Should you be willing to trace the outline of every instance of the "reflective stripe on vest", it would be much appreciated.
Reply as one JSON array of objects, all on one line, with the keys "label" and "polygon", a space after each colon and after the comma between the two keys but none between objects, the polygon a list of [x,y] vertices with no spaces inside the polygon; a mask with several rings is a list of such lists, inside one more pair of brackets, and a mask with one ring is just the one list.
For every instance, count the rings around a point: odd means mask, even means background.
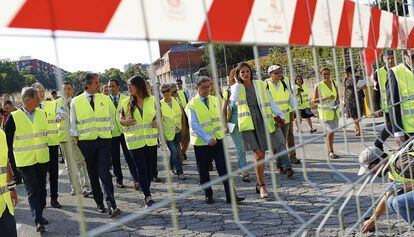
[{"label": "reflective stripe on vest", "polygon": [[98,93],[94,95],[94,103],[95,105],[93,110],[85,94],[82,94],[74,98],[72,101],[75,107],[76,115],[76,127],[79,136],[79,140],[94,140],[98,138],[108,139],[112,137],[111,133],[112,127],[110,116],[110,106],[111,100],[106,96]]},{"label": "reflective stripe on vest", "polygon": [[[255,130],[249,107],[247,103],[246,96],[246,91],[244,85],[240,84],[237,104],[238,114],[238,125],[240,131],[246,131]],[[267,121],[267,126],[270,133],[275,132],[275,127],[272,110],[270,106],[270,101],[268,97],[268,94],[266,90],[266,84],[264,81],[254,80],[253,79],[253,83],[258,100],[258,104],[263,106],[259,106],[259,110],[265,109],[264,113],[266,117]]]},{"label": "reflective stripe on vest", "polygon": [[3,130],[0,129],[0,188],[1,186],[0,195],[0,219],[6,208],[7,207],[12,215],[14,215],[14,209],[9,191],[7,185],[7,171],[8,153],[8,149],[7,145],[6,136]]},{"label": "reflective stripe on vest", "polygon": [[414,94],[414,80],[412,71],[403,64],[399,64],[391,69],[394,73],[398,85],[401,102],[400,107],[401,107],[402,119],[401,117],[404,132],[409,133],[414,133],[414,102],[413,98]]},{"label": "reflective stripe on vest", "polygon": [[40,109],[36,109],[34,112],[34,117],[33,122],[29,119],[27,115],[20,109],[12,112],[12,116],[14,120],[16,129],[14,134],[13,147],[13,151],[15,158],[17,167],[23,167],[33,165],[37,163],[45,163],[49,161],[48,141],[47,134],[47,129],[48,125],[44,122],[47,121],[46,115],[44,111]]},{"label": "reflective stripe on vest", "polygon": [[324,121],[331,121],[335,118],[335,114],[338,112],[337,109],[333,108],[333,102],[336,101],[337,91],[335,86],[333,82],[331,82],[332,90],[330,90],[323,80],[317,84],[317,85],[320,91],[321,96],[322,98],[326,98],[332,95],[334,96],[334,100],[333,101],[329,100],[324,100],[320,99],[320,104],[318,104],[318,109],[319,117]]},{"label": "reflective stripe on vest", "polygon": [[[131,150],[138,149],[145,146],[154,146],[158,144],[158,128],[152,128],[151,125],[156,115],[155,104],[155,96],[151,96],[144,99],[143,107],[143,111],[142,116],[136,107],[134,110],[132,116],[135,120],[137,124],[130,126],[123,126],[124,134],[128,149]],[[132,118],[129,109],[129,103],[131,99],[127,98],[122,101],[122,107],[125,113],[126,118]]]},{"label": "reflective stripe on vest", "polygon": [[[400,176],[396,170],[395,165],[396,161],[396,157],[393,156],[389,159],[392,159],[389,166],[389,178],[394,181],[398,183],[402,184],[410,182],[414,182],[414,178],[412,179],[410,179]],[[412,155],[414,155],[414,153],[412,152],[409,153]]]},{"label": "reflective stripe on vest", "polygon": [[[209,95],[208,98],[208,107],[200,100],[200,96],[197,95],[189,102],[186,108],[187,115],[191,120],[191,114],[190,110],[194,111],[197,117],[199,124],[203,131],[210,135],[214,139],[224,139],[224,132],[221,128],[220,113],[218,106],[218,101],[216,97]],[[197,146],[204,146],[208,144],[202,140],[193,130],[190,125],[190,141],[192,145]]]}]

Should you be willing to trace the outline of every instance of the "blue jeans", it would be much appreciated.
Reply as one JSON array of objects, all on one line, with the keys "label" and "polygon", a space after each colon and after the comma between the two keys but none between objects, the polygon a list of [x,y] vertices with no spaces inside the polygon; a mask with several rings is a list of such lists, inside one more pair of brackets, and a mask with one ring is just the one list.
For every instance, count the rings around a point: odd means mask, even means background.
[{"label": "blue jeans", "polygon": [[[412,226],[414,223],[414,190],[400,195],[394,194],[388,198],[387,203],[388,208],[393,211],[400,215],[406,222],[410,221]],[[407,205],[405,204],[408,204],[408,213],[407,210]]]},{"label": "blue jeans", "polygon": [[173,140],[171,141],[167,141],[167,145],[169,150],[170,150],[170,160],[174,166],[176,170],[178,175],[183,174],[183,171],[181,162],[179,156],[180,145],[181,137],[181,132],[177,132],[179,133],[176,133]]},{"label": "blue jeans", "polygon": [[239,166],[241,168],[245,167],[247,165],[246,160],[246,154],[243,147],[243,142],[240,131],[239,132],[239,127],[236,125],[233,131],[234,132],[230,134],[234,144],[235,144]]}]

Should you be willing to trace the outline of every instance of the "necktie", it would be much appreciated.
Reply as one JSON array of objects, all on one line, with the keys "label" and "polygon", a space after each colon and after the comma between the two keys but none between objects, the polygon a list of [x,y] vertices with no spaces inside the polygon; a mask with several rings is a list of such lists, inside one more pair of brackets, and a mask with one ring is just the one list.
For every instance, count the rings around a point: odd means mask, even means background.
[{"label": "necktie", "polygon": [[209,108],[208,103],[208,98],[204,98],[203,101],[207,108]]},{"label": "necktie", "polygon": [[118,106],[118,104],[117,97],[115,97],[113,98],[113,102],[115,106],[116,109]]},{"label": "necktie", "polygon": [[93,110],[94,110],[94,95],[90,95],[90,104]]}]

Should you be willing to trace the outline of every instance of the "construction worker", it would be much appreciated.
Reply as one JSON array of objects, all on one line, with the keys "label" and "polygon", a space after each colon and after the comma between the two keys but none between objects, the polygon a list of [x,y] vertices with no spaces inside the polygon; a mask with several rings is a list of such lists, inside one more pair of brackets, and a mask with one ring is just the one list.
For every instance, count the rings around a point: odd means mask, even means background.
[{"label": "construction worker", "polygon": [[121,212],[117,207],[114,195],[114,189],[112,181],[112,177],[110,172],[111,162],[110,158],[111,132],[113,124],[110,106],[111,101],[108,96],[98,93],[100,86],[98,74],[88,72],[83,80],[84,88],[84,93],[72,99],[70,111],[71,132],[75,143],[78,145],[85,159],[94,199],[97,205],[98,212],[102,213],[106,213],[106,209],[103,202],[103,197],[99,181],[101,181],[104,188],[110,218],[118,216]]},{"label": "construction worker", "polygon": [[396,141],[399,146],[403,146],[404,142],[414,135],[414,79],[413,71],[414,49],[404,51],[404,62],[403,62],[396,66],[391,68],[388,72],[388,80],[386,83],[387,91],[386,89],[387,104],[392,106],[389,112],[394,135],[396,137]]},{"label": "construction worker", "polygon": [[179,157],[180,149],[181,134],[182,122],[182,115],[183,117],[182,109],[178,102],[175,98],[171,96],[171,90],[169,84],[163,84],[160,89],[162,94],[163,98],[160,102],[161,108],[163,127],[163,133],[165,137],[168,148],[170,151],[170,163],[172,163],[174,167],[179,180],[185,180],[186,178],[183,173],[182,164]]},{"label": "construction worker", "polygon": [[5,132],[0,128],[0,228],[2,236],[17,237],[16,223],[14,217],[14,207],[17,203],[17,199],[16,188],[13,179],[12,171],[9,165],[8,160],[8,150]]},{"label": "construction worker", "polygon": [[114,122],[114,129],[112,129],[111,152],[112,163],[114,174],[116,178],[117,186],[119,188],[125,188],[123,181],[123,177],[120,160],[120,146],[122,146],[123,153],[133,179],[133,188],[136,189],[139,187],[138,176],[135,165],[126,145],[122,127],[119,121],[119,117],[121,106],[121,102],[128,97],[120,92],[120,86],[119,81],[115,79],[110,79],[108,85],[110,90],[110,94],[109,96],[112,102],[110,105],[111,108],[115,117],[113,118]]},{"label": "construction worker", "polygon": [[[69,177],[71,188],[71,194],[74,195],[76,194],[75,189],[76,186],[74,182],[78,182],[80,188],[79,193],[82,193],[86,198],[93,193],[90,189],[89,177],[87,172],[85,160],[79,148],[73,141],[69,134],[70,122],[69,120],[70,116],[70,104],[72,100],[74,91],[73,84],[69,82],[63,82],[63,89],[64,93],[62,97],[58,98],[56,102],[57,107],[62,111],[58,115],[58,128],[59,140],[63,155],[65,158],[65,164],[67,172]],[[69,162],[73,162],[73,171],[70,167]]]},{"label": "construction worker", "polygon": [[159,136],[158,125],[156,119],[155,97],[149,94],[145,80],[139,76],[135,76],[128,80],[128,88],[131,94],[130,98],[123,100],[122,103],[120,122],[124,128],[125,139],[129,150],[134,161],[137,171],[141,188],[144,195],[144,202],[146,207],[151,207],[154,203],[150,190],[151,182],[155,174],[154,166],[153,163],[156,162],[157,154],[158,134]]},{"label": "construction worker", "polygon": [[38,107],[40,103],[39,91],[33,87],[26,87],[22,89],[21,97],[23,104],[21,109],[14,111],[9,118],[5,126],[5,131],[7,139],[8,149],[12,149],[15,157],[16,165],[21,172],[28,198],[29,205],[33,216],[37,232],[44,232],[48,221],[43,216],[43,211],[46,205],[46,176],[48,171],[49,153],[47,133],[48,131],[48,126],[46,113]]},{"label": "construction worker", "polygon": [[[335,82],[331,80],[330,75],[330,69],[326,67],[321,69],[321,75],[323,80],[316,85],[314,89],[313,102],[319,104],[318,107],[319,118],[321,118],[327,130],[327,142],[328,156],[332,159],[336,159],[340,157],[334,153],[334,149],[333,145],[334,141],[334,135],[335,131],[338,127],[339,123],[338,109],[339,101],[338,90]],[[320,93],[321,99],[319,96]]]},{"label": "construction worker", "polygon": [[[268,72],[271,76],[271,78],[266,79],[267,87],[273,99],[285,115],[285,125],[282,126],[282,131],[285,137],[287,147],[290,148],[295,146],[293,132],[293,111],[297,109],[297,105],[296,100],[292,92],[288,79],[284,79],[283,72],[283,68],[280,64],[276,64],[269,67]],[[300,164],[300,160],[296,159],[296,152],[294,151],[289,152],[289,157],[292,164]],[[288,134],[292,133],[292,135]]]},{"label": "construction worker", "polygon": [[[208,168],[211,156],[215,160],[215,164],[219,175],[223,176],[227,174],[226,162],[223,147],[224,132],[221,128],[220,111],[217,98],[209,95],[210,87],[210,78],[202,76],[197,79],[197,84],[196,89],[198,94],[190,100],[185,110],[190,121],[190,125],[191,143],[194,147],[197,167],[199,174],[200,186],[210,181],[210,177]],[[212,187],[205,188],[206,203],[210,204],[214,203],[213,192]],[[228,179],[223,182],[226,195],[226,202],[231,203],[230,191]],[[236,202],[238,203],[244,200],[244,198],[238,197],[236,195]]]},{"label": "construction worker", "polygon": [[368,147],[360,153],[359,158],[360,168],[357,175],[363,175],[367,173],[371,175],[380,177],[387,174],[389,178],[392,182],[384,195],[379,202],[370,218],[363,223],[362,233],[365,233],[371,231],[375,228],[375,224],[386,211],[388,205],[388,209],[398,214],[398,215],[412,226],[414,223],[414,195],[413,184],[414,180],[412,175],[414,152],[402,152],[401,154],[389,155],[385,153],[377,147]]},{"label": "construction worker", "polygon": [[39,91],[40,101],[39,107],[46,113],[47,119],[48,128],[47,135],[49,150],[49,155],[50,159],[48,168],[50,189],[51,205],[54,208],[61,208],[62,206],[58,200],[58,188],[59,166],[58,160],[59,152],[59,140],[57,124],[57,109],[55,101],[45,101],[45,91],[44,87],[41,83],[37,82],[31,85]]},{"label": "construction worker", "polygon": [[386,85],[388,78],[388,73],[389,69],[395,67],[394,55],[392,51],[388,50],[384,52],[383,58],[384,66],[376,70],[373,76],[373,80],[375,81],[374,87],[376,100],[378,102],[374,104],[380,105],[381,112],[376,115],[380,116],[385,115],[385,126],[382,130],[375,142],[375,146],[382,150],[383,150],[383,144],[388,137],[392,134],[392,127],[390,119],[389,110],[387,102],[387,89]]},{"label": "construction worker", "polygon": [[[190,142],[190,138],[189,129],[188,119],[185,114],[183,122],[182,132],[182,136],[180,144],[181,144],[181,153],[183,157],[184,160],[187,160],[187,157],[186,152],[188,148]],[[173,93],[173,96],[177,97],[181,103],[181,104],[184,109],[190,99],[190,95],[189,91],[184,89],[183,86],[183,82],[181,79],[177,79],[176,82],[178,88],[177,93],[175,96]]]}]

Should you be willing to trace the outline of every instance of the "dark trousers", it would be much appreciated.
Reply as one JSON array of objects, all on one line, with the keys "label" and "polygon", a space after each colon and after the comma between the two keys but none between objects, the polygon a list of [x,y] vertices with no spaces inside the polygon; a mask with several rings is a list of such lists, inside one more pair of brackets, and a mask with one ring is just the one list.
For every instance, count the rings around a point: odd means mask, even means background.
[{"label": "dark trousers", "polygon": [[182,163],[181,163],[179,155],[180,149],[181,133],[179,132],[177,133],[176,133],[173,140],[171,141],[167,141],[167,145],[169,150],[170,150],[170,164],[171,162],[174,166],[176,170],[178,175],[183,174]]},{"label": "dark trousers", "polygon": [[6,208],[2,215],[0,219],[0,224],[1,236],[13,237],[17,237],[17,234],[16,223],[13,215],[11,215],[7,206],[6,207]]},{"label": "dark trousers", "polygon": [[[200,183],[201,185],[210,181],[210,177],[208,167],[209,169],[210,158],[214,159],[217,170],[219,176],[223,176],[227,174],[223,145],[221,140],[217,140],[217,144],[211,147],[207,145],[203,146],[194,146],[194,148],[196,159],[197,167],[199,175]],[[229,184],[227,180],[223,182],[226,195],[226,198],[230,198]],[[205,188],[205,193],[206,197],[213,197],[213,191],[211,187]]]},{"label": "dark trousers", "polygon": [[29,205],[36,225],[42,220],[42,212],[46,205],[46,198],[47,194],[46,187],[46,177],[48,169],[48,163],[41,164],[37,163],[30,166],[22,167],[18,167],[21,173],[23,178],[25,188],[27,193]]},{"label": "dark trousers", "polygon": [[138,181],[138,174],[137,174],[134,162],[126,145],[126,144],[123,133],[121,136],[117,137],[112,137],[111,144],[111,157],[114,174],[118,183],[121,183],[123,180],[123,176],[121,167],[120,156],[120,145],[122,148],[122,150],[130,172],[132,177],[134,181]]},{"label": "dark trousers", "polygon": [[111,152],[111,143],[110,139],[103,139],[99,138],[95,140],[88,140],[78,141],[78,145],[85,159],[86,164],[91,186],[94,199],[97,205],[103,205],[103,194],[100,185],[99,180],[101,181],[105,192],[106,200],[107,204],[109,208],[117,208],[114,196],[114,189],[112,181],[112,176],[110,172],[111,162],[110,156]]},{"label": "dark trousers", "polygon": [[57,145],[55,146],[49,146],[49,154],[50,158],[49,165],[49,170],[48,168],[49,175],[50,193],[51,199],[57,199],[58,197],[58,183],[59,169],[58,162],[59,146]]},{"label": "dark trousers", "polygon": [[389,113],[385,113],[385,126],[382,130],[379,136],[376,140],[374,144],[377,147],[382,150],[383,150],[383,144],[387,138],[391,135],[392,135],[393,131],[392,130],[392,126]]},{"label": "dark trousers", "polygon": [[154,177],[152,173],[153,171],[153,162],[157,157],[157,146],[144,146],[144,147],[132,150],[130,150],[131,155],[133,159],[137,170],[138,176],[138,181],[143,192],[145,197],[151,196],[150,190],[151,182],[152,178]]},{"label": "dark trousers", "polygon": [[8,160],[10,164],[13,174],[13,178],[15,182],[20,182],[22,180],[22,176],[16,165],[14,155],[10,155],[8,158]]}]

